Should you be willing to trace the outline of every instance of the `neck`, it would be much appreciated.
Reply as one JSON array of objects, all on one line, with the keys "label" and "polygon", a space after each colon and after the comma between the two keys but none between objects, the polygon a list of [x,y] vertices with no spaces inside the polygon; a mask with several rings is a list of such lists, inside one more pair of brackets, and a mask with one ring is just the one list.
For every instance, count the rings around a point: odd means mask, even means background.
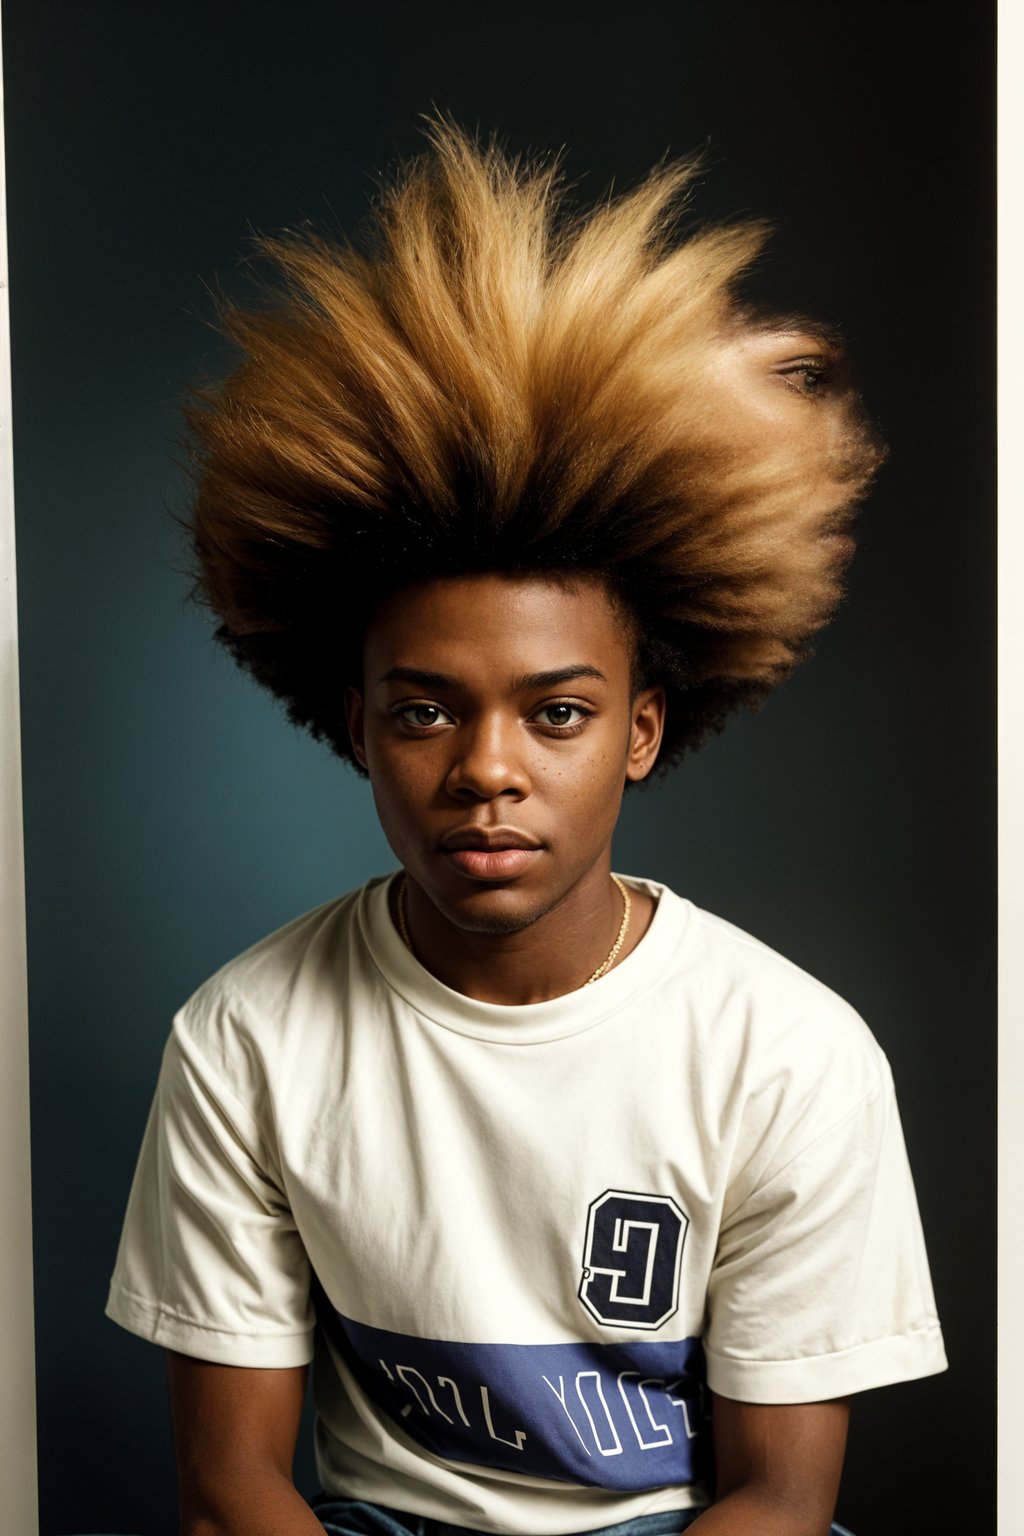
[{"label": "neck", "polygon": [[[417,958],[438,979],[454,990],[479,1001],[514,1006],[550,1000],[581,988],[606,959],[617,938],[623,919],[623,900],[606,863],[588,872],[557,904],[526,927],[514,933],[493,934],[459,929],[435,906],[423,889],[406,875],[404,910],[411,946]],[[630,923],[614,963],[620,963],[645,933],[655,909],[652,897],[632,889]],[[400,882],[395,882],[393,901],[397,896]]]}]

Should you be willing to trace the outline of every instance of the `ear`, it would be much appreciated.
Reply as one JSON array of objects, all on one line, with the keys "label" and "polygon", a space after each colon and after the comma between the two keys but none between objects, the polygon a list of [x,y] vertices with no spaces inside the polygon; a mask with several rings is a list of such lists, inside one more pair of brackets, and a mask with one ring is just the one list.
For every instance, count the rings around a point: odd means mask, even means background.
[{"label": "ear", "polygon": [[626,768],[626,780],[637,782],[646,778],[654,767],[663,736],[666,708],[666,690],[659,685],[645,690],[637,696],[633,706],[633,716]]},{"label": "ear", "polygon": [[364,703],[362,693],[350,685],[345,691],[345,712],[354,758],[361,768],[368,772],[364,733]]}]

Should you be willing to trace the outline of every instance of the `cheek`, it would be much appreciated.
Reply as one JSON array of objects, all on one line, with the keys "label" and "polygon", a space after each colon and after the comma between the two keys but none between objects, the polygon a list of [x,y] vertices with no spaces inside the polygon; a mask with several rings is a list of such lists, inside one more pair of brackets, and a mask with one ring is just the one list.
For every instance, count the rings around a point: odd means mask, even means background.
[{"label": "cheek", "polygon": [[378,822],[390,847],[403,864],[413,857],[424,836],[424,812],[430,797],[419,792],[417,785],[406,775],[397,778],[371,770],[371,786]]},{"label": "cheek", "polygon": [[614,737],[593,744],[585,762],[555,766],[543,776],[541,790],[551,798],[561,801],[572,813],[584,835],[589,833],[598,841],[606,835],[608,827],[617,821],[626,775],[626,752],[617,732]]},{"label": "cheek", "polygon": [[427,754],[402,752],[391,745],[368,755],[370,775],[378,800],[400,811],[403,806],[413,807],[420,803],[435,790],[441,770],[435,762],[427,759]]},{"label": "cheek", "polygon": [[400,819],[407,806],[415,805],[422,796],[422,782],[424,778],[424,765],[421,754],[409,753],[405,742],[395,738],[393,734],[367,728],[365,742],[368,770],[375,802],[382,821]]}]

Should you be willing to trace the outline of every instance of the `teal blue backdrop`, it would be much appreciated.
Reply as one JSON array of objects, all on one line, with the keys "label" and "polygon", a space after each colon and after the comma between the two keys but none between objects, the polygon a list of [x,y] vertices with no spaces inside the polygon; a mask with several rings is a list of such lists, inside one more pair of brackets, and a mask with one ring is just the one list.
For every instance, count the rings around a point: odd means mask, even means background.
[{"label": "teal blue backdrop", "polygon": [[[417,115],[435,104],[523,149],[568,146],[567,167],[583,198],[634,180],[662,155],[711,144],[699,212],[768,214],[781,228],[761,281],[781,303],[794,299],[843,325],[893,457],[865,514],[847,602],[810,663],[756,716],[742,717],[663,786],[629,798],[616,853],[619,868],[658,877],[775,946],[846,996],[868,1020],[893,1062],[953,1367],[947,1376],[869,1394],[857,1405],[839,1517],[864,1536],[951,1529],[949,1489],[971,1494],[971,1531],[992,1530],[994,1375],[994,845],[992,209],[992,7],[816,4],[809,0],[646,0],[602,12],[586,4],[382,4],[11,0],[4,6],[28,873],[36,1280],[43,1536],[97,1528],[169,1536],[177,1529],[161,1357],[101,1317],[124,1202],[171,1013],[206,973],[277,924],[392,864],[364,785],[301,735],[210,644],[206,617],[188,604],[174,513],[184,496],[174,448],[183,385],[217,357],[207,285],[234,290],[245,235],[307,218],[351,229],[382,170],[417,146]],[[299,1483],[314,1476],[304,1439]]]}]

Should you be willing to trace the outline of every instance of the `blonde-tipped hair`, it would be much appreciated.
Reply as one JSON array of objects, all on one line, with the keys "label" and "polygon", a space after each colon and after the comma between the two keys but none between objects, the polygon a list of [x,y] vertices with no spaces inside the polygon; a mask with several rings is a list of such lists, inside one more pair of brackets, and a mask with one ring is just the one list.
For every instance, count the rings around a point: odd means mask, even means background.
[{"label": "blonde-tipped hair", "polygon": [[766,326],[736,300],[736,283],[764,244],[765,226],[754,221],[703,229],[681,241],[674,236],[679,197],[695,172],[693,161],[660,168],[636,189],[580,217],[567,217],[556,167],[518,163],[445,123],[434,123],[429,153],[406,168],[378,202],[361,249],[306,232],[258,242],[276,275],[258,306],[225,308],[223,326],[243,355],[235,372],[221,384],[196,391],[187,409],[195,474],[193,533],[199,593],[220,618],[219,637],[257,678],[285,701],[292,717],[351,758],[341,705],[344,681],[359,682],[361,636],[371,612],[389,592],[418,579],[480,571],[598,575],[636,623],[638,684],[662,681],[670,694],[664,762],[694,747],[738,705],[754,705],[808,653],[810,638],[834,611],[849,550],[848,516],[882,455],[857,414],[853,392],[835,381],[794,404],[798,427],[765,432],[764,400],[736,385],[737,345]]}]

